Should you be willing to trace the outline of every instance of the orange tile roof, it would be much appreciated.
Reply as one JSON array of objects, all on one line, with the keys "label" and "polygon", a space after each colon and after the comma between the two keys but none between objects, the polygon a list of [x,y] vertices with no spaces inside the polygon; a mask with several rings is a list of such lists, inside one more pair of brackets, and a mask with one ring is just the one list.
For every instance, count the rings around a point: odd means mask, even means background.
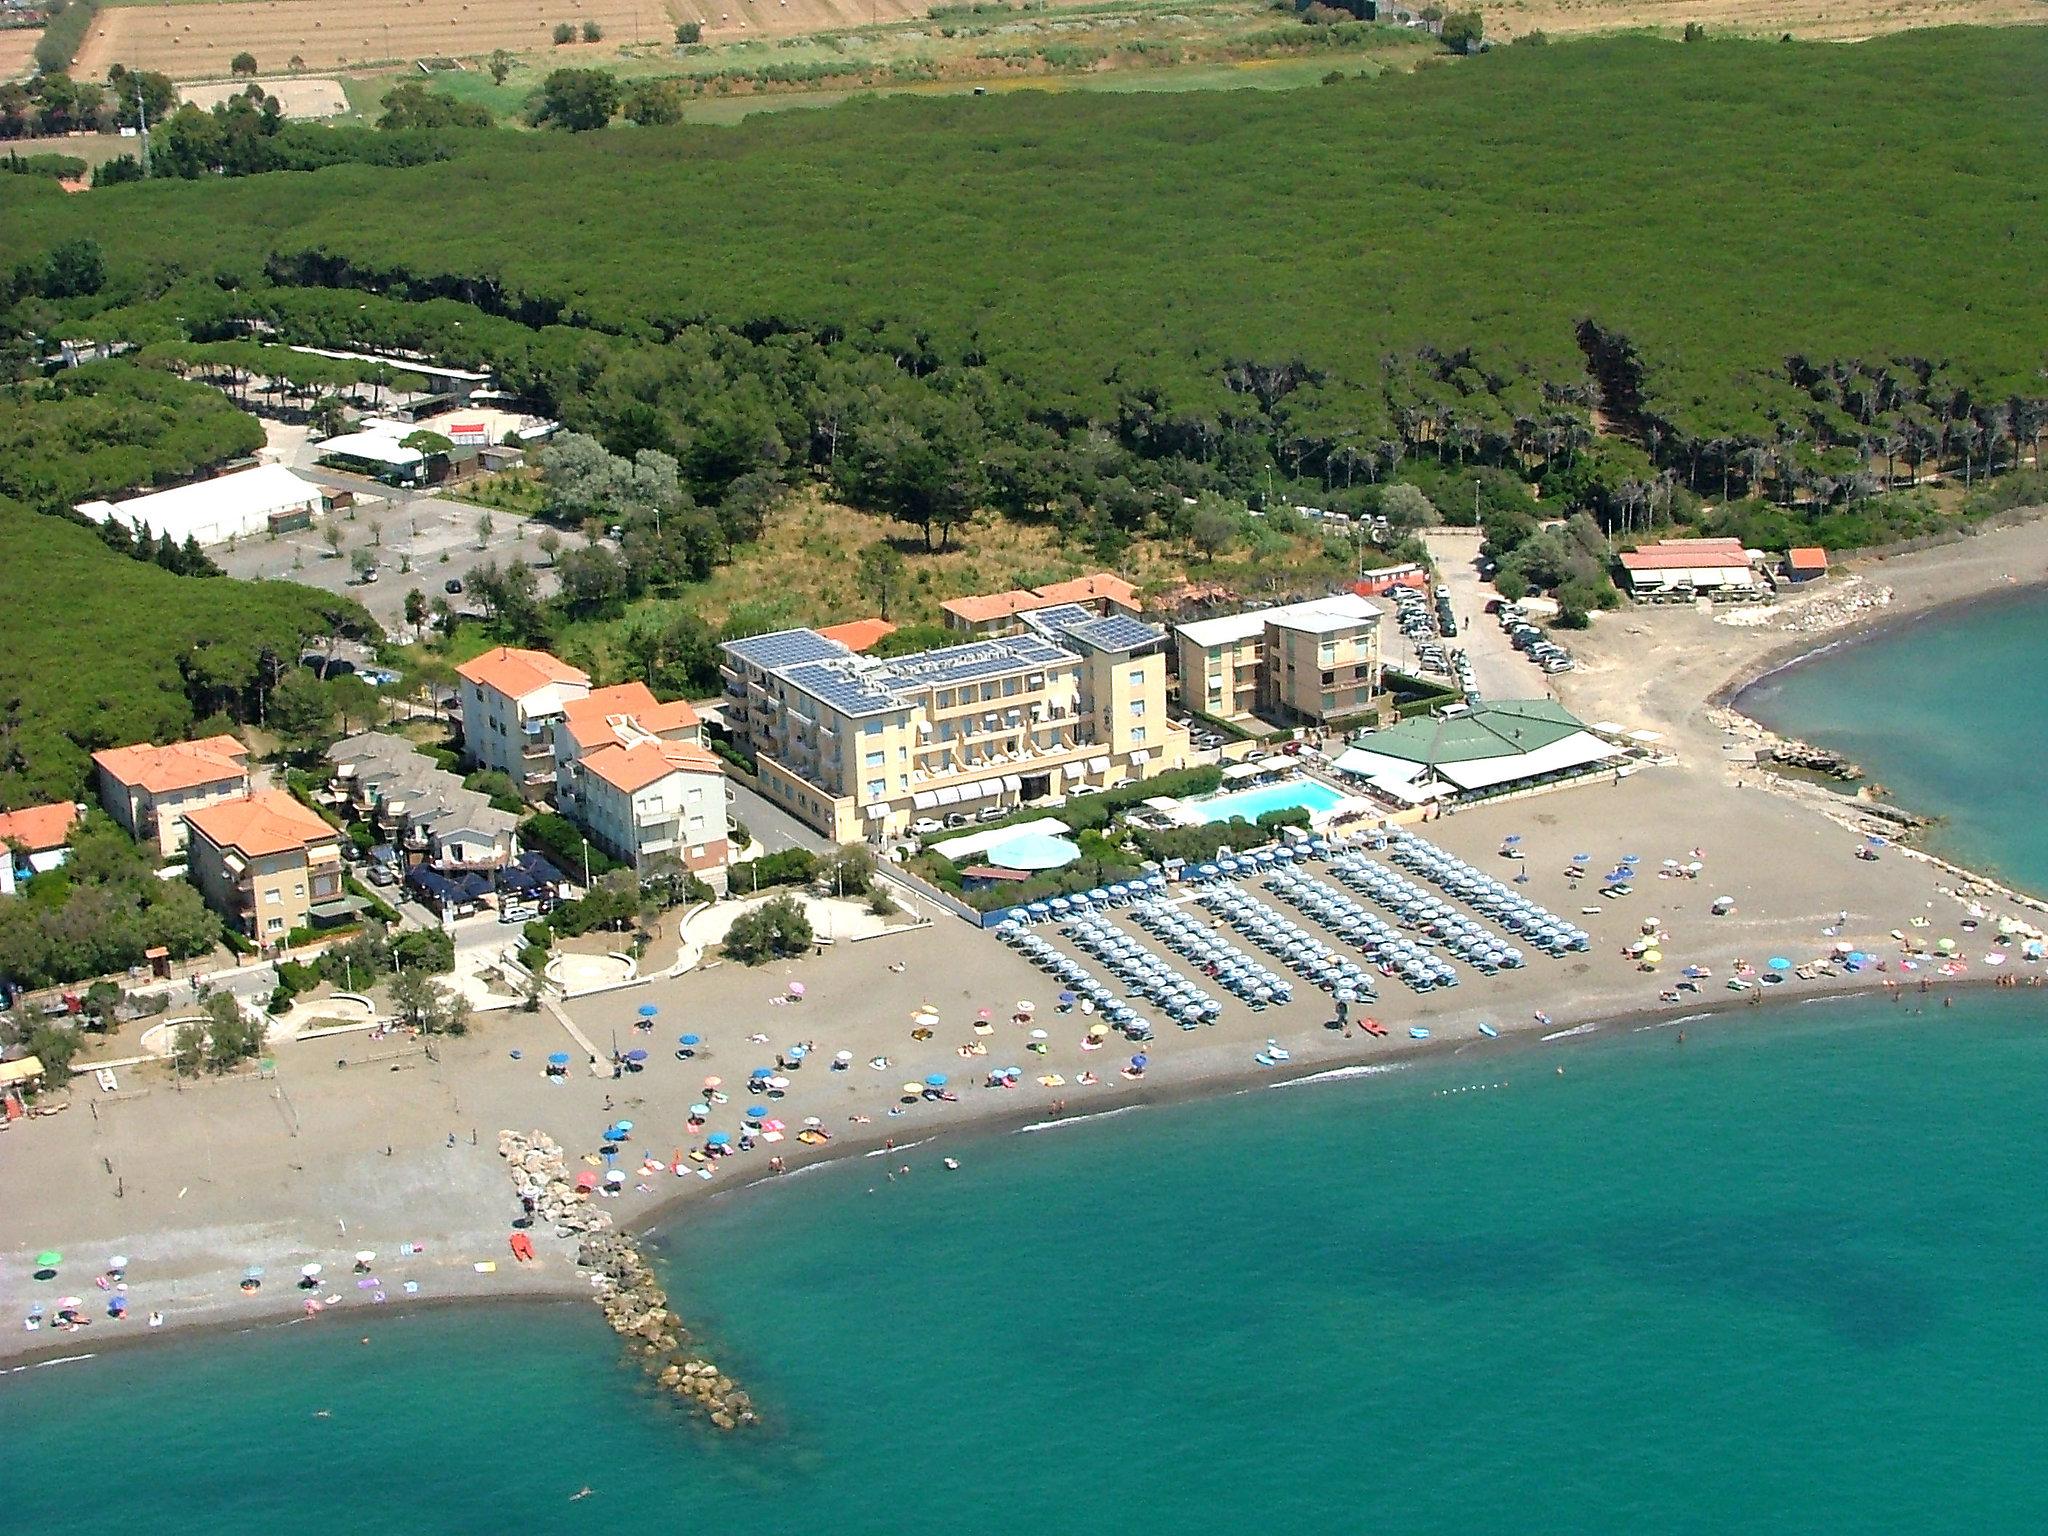
[{"label": "orange tile roof", "polygon": [[696,726],[700,722],[696,710],[686,701],[659,702],[645,684],[635,681],[595,690],[585,697],[568,703],[564,710],[564,725],[578,745],[586,748],[619,738],[612,721],[628,720],[641,731],[653,735]]},{"label": "orange tile roof", "polygon": [[623,793],[633,794],[676,771],[723,774],[723,763],[714,753],[693,744],[649,741],[628,748],[614,745],[601,748],[583,759],[583,765],[590,772]]},{"label": "orange tile roof", "polygon": [[0,847],[18,843],[30,853],[46,852],[65,845],[70,828],[77,819],[76,807],[68,801],[22,808],[12,812],[0,813]]},{"label": "orange tile roof", "polygon": [[1098,572],[1037,588],[1037,596],[1049,603],[1079,602],[1085,604],[1100,598],[1107,598],[1125,606],[1134,608],[1138,607],[1138,589],[1135,584],[1109,572]]},{"label": "orange tile roof", "polygon": [[231,735],[222,735],[163,746],[140,744],[94,752],[93,761],[118,783],[160,794],[243,776],[248,749]]},{"label": "orange tile roof", "polygon": [[968,596],[949,600],[941,604],[942,610],[971,625],[1007,617],[1049,605],[1035,593],[1022,589],[1013,589],[1004,593]]},{"label": "orange tile roof", "polygon": [[1625,569],[1647,571],[1673,569],[1748,566],[1748,560],[1740,540],[1732,539],[1695,539],[1666,541],[1621,554],[1620,559]]},{"label": "orange tile roof", "polygon": [[327,822],[288,793],[276,790],[260,790],[246,797],[219,802],[186,814],[187,825],[217,847],[234,849],[251,858],[302,849],[318,842],[337,840],[338,834]]},{"label": "orange tile roof", "polygon": [[857,653],[865,651],[896,630],[898,626],[881,618],[864,618],[823,628],[818,633],[845,646],[848,650]]},{"label": "orange tile roof", "polygon": [[547,652],[501,646],[485,652],[456,668],[458,675],[469,681],[495,690],[511,698],[522,698],[550,684],[566,683],[587,687],[590,681],[587,674]]},{"label": "orange tile roof", "polygon": [[1828,566],[1828,557],[1824,548],[1816,546],[1792,547],[1788,552],[1788,565],[1795,570],[1826,570]]}]

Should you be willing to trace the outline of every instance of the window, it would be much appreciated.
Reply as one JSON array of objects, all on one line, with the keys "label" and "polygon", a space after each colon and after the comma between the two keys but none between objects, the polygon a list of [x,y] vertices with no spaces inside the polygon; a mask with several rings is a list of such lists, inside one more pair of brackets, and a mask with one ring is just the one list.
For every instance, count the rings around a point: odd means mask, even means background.
[{"label": "window", "polygon": [[866,722],[863,728],[864,734],[871,736],[878,736],[882,733],[883,723],[878,719],[873,719]]},{"label": "window", "polygon": [[294,890],[295,897],[302,898],[306,895],[306,888],[303,882],[295,883]]},{"label": "window", "polygon": [[280,931],[284,928],[284,921],[282,917],[273,916],[267,919],[265,926],[266,932],[274,933]]},{"label": "window", "polygon": [[1146,727],[1134,727],[1131,732],[1130,738],[1133,744],[1143,744],[1147,736]]},{"label": "window", "polygon": [[277,888],[271,888],[265,892],[265,903],[272,905],[282,904],[281,890]]},{"label": "window", "polygon": [[882,778],[877,778],[867,781],[866,793],[869,800],[878,800],[884,798],[886,794],[886,780]]},{"label": "window", "polygon": [[1143,668],[1134,668],[1129,672],[1128,677],[1129,684],[1134,687],[1143,687],[1145,673]]},{"label": "window", "polygon": [[871,769],[883,766],[885,759],[885,753],[880,750],[866,752],[864,759],[864,767]]},{"label": "window", "polygon": [[1146,712],[1146,701],[1142,699],[1135,699],[1130,702],[1130,712],[1133,717],[1143,717]]}]

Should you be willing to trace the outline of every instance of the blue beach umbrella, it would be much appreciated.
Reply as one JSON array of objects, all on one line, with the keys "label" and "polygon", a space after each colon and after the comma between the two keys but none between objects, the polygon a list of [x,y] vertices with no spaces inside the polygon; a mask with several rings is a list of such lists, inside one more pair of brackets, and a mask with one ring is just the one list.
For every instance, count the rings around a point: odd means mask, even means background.
[{"label": "blue beach umbrella", "polygon": [[656,1017],[659,1011],[657,1006],[652,1004],[643,1004],[637,1010],[639,1017],[649,1019]]},{"label": "blue beach umbrella", "polygon": [[710,1146],[721,1146],[728,1145],[731,1139],[729,1134],[724,1132],[715,1132],[706,1137],[706,1143]]},{"label": "blue beach umbrella", "polygon": [[747,1120],[759,1120],[765,1118],[767,1112],[764,1106],[750,1106],[745,1113]]},{"label": "blue beach umbrella", "polygon": [[1621,858],[1620,862],[1627,865],[1633,865],[1640,862],[1640,856],[1636,854],[1624,854]]},{"label": "blue beach umbrella", "polygon": [[684,1046],[693,1047],[701,1043],[701,1037],[693,1033],[687,1033],[679,1036],[679,1044]]},{"label": "blue beach umbrella", "polygon": [[751,1071],[749,1075],[751,1080],[764,1080],[772,1078],[775,1074],[772,1068],[764,1067],[757,1067]]},{"label": "blue beach umbrella", "polygon": [[615,1127],[606,1129],[602,1134],[603,1141],[609,1144],[614,1144],[624,1140],[627,1134]]},{"label": "blue beach umbrella", "polygon": [[927,1086],[936,1088],[945,1086],[948,1080],[945,1074],[935,1074],[927,1075],[925,1082]]},{"label": "blue beach umbrella", "polygon": [[560,1066],[569,1064],[571,1057],[567,1052],[554,1052],[549,1055],[547,1060],[550,1065]]},{"label": "blue beach umbrella", "polygon": [[697,1103],[690,1106],[690,1114],[695,1117],[707,1116],[709,1112],[709,1105],[704,1103]]},{"label": "blue beach umbrella", "polygon": [[1149,1056],[1144,1053],[1138,1053],[1131,1058],[1131,1067],[1142,1071],[1149,1063]]},{"label": "blue beach umbrella", "polygon": [[1588,853],[1576,853],[1571,856],[1571,861],[1575,863],[1586,863],[1590,861],[1591,855]]},{"label": "blue beach umbrella", "polygon": [[1792,968],[1792,964],[1788,958],[1780,956],[1773,956],[1767,962],[1768,968],[1774,971],[1785,971]]},{"label": "blue beach umbrella", "polygon": [[645,1062],[648,1058],[648,1052],[643,1049],[633,1049],[625,1053],[625,1059],[630,1062]]}]

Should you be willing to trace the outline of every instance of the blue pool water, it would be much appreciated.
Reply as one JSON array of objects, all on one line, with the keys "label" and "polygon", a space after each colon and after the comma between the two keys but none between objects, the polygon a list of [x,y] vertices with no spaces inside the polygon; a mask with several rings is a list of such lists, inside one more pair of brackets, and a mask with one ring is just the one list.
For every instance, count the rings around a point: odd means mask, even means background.
[{"label": "blue pool water", "polygon": [[1190,804],[1206,824],[1240,818],[1255,822],[1261,814],[1303,806],[1313,814],[1327,812],[1345,798],[1340,792],[1315,780],[1297,779],[1254,789],[1210,797]]}]

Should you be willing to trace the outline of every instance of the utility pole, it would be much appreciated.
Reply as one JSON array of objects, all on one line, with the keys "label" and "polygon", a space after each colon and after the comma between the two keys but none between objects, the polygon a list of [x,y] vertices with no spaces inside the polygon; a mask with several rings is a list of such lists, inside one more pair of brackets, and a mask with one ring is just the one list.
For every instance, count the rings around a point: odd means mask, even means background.
[{"label": "utility pole", "polygon": [[142,87],[138,83],[137,90],[138,124],[141,137],[140,160],[143,179],[148,179],[150,167],[149,162],[149,141],[145,99]]}]

